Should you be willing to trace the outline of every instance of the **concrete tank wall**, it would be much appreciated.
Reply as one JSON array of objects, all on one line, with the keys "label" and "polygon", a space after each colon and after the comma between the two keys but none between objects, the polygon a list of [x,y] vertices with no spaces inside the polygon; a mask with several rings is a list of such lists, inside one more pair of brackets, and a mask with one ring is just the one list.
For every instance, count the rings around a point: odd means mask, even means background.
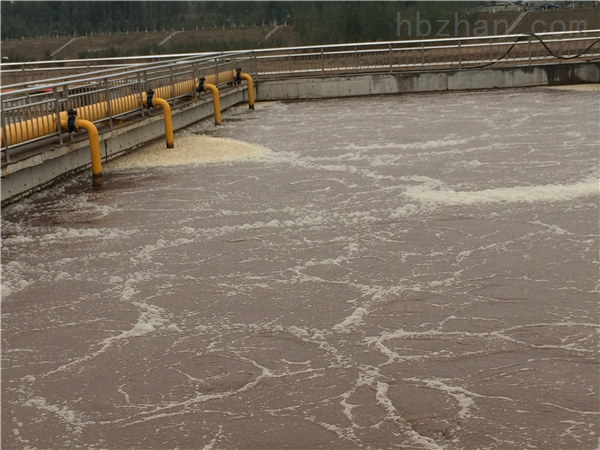
[{"label": "concrete tank wall", "polygon": [[285,80],[262,80],[258,83],[257,96],[261,101],[276,100],[287,100],[403,93],[504,88],[557,85],[565,84],[600,83],[600,62],[586,63],[559,64],[536,66],[502,67],[431,72],[395,73],[375,73],[371,74],[307,78],[297,78]]}]

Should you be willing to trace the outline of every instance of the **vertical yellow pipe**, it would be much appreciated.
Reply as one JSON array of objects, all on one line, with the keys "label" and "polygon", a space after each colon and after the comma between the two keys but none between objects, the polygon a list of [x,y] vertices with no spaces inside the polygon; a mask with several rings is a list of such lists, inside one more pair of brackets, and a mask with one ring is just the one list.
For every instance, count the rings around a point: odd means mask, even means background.
[{"label": "vertical yellow pipe", "polygon": [[[103,184],[103,179],[98,131],[92,122],[77,118],[75,121],[75,127],[78,132],[80,128],[85,130],[88,132],[91,156],[93,181],[93,186],[98,186]],[[68,118],[61,115],[61,125],[63,129],[68,129]]]},{"label": "vertical yellow pipe", "polygon": [[221,125],[221,118],[220,105],[219,92],[217,87],[213,84],[205,83],[204,87],[212,92],[214,110],[215,122],[216,125]]},{"label": "vertical yellow pipe", "polygon": [[92,122],[85,120],[77,119],[75,123],[76,128],[80,128],[85,129],[88,133],[90,146],[92,166],[93,184],[95,186],[103,185],[103,179],[99,141],[98,133],[97,129]]},{"label": "vertical yellow pipe", "polygon": [[170,106],[166,100],[159,98],[153,97],[152,102],[153,106],[161,106],[163,110],[164,122],[165,128],[166,144],[167,148],[174,148],[174,143],[173,128],[172,123],[171,110]]},{"label": "vertical yellow pipe", "polygon": [[241,77],[241,78],[246,80],[247,82],[248,87],[248,91],[249,109],[254,109],[254,97],[253,82],[251,76],[247,74],[243,73],[242,72]]}]

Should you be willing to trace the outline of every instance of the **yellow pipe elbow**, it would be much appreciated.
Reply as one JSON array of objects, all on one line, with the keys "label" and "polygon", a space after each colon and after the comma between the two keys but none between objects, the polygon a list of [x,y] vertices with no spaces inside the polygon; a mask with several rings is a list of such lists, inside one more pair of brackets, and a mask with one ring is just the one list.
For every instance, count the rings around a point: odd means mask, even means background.
[{"label": "yellow pipe elbow", "polygon": [[204,87],[212,92],[214,110],[215,122],[216,125],[221,125],[221,118],[220,105],[219,92],[217,87],[213,84],[205,83]]},{"label": "yellow pipe elbow", "polygon": [[164,122],[165,128],[166,144],[167,148],[174,148],[174,138],[173,131],[171,110],[170,106],[166,100],[159,98],[153,97],[152,102],[153,106],[161,106],[163,110]]},{"label": "yellow pipe elbow", "polygon": [[93,182],[93,186],[98,186],[103,184],[103,180],[100,149],[98,132],[97,129],[93,123],[87,120],[80,119],[76,119],[75,124],[75,129],[84,129],[88,132],[91,155]]},{"label": "yellow pipe elbow", "polygon": [[243,73],[242,72],[241,77],[241,78],[246,80],[247,81],[248,89],[248,93],[249,109],[254,109],[254,97],[253,82],[251,76],[247,74]]}]

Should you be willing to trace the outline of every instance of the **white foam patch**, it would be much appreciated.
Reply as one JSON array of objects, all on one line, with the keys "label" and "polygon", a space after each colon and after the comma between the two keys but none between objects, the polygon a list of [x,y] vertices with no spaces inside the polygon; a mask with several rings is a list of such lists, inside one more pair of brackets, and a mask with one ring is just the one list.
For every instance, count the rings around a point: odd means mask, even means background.
[{"label": "white foam patch", "polygon": [[117,159],[108,164],[106,168],[113,169],[140,168],[215,163],[231,161],[239,159],[255,157],[261,155],[265,149],[246,143],[228,139],[196,135],[186,135],[175,138],[175,148],[166,150],[164,141],[158,141],[145,147],[140,150]]},{"label": "white foam patch", "polygon": [[364,307],[358,307],[350,316],[346,317],[344,321],[340,323],[333,326],[334,331],[342,332],[346,333],[350,331],[350,329],[355,327],[363,323],[363,317],[369,313]]},{"label": "white foam patch", "polygon": [[76,412],[70,409],[66,406],[59,407],[55,405],[48,404],[46,399],[42,397],[34,397],[25,403],[26,406],[35,407],[40,410],[55,414],[60,422],[66,426],[67,431],[71,431],[80,435],[84,427],[95,422],[89,421],[84,421],[81,413]]},{"label": "white foam patch", "polygon": [[69,239],[90,238],[97,238],[105,240],[109,240],[131,235],[140,232],[136,229],[129,230],[116,228],[85,228],[79,229],[58,227],[54,229],[54,233],[45,234],[39,238],[39,243],[46,244],[54,243],[59,240]]},{"label": "white foam patch", "polygon": [[438,148],[465,144],[475,139],[474,136],[470,138],[462,139],[444,139],[428,141],[422,141],[410,143],[394,143],[359,145],[353,144],[353,143],[345,147],[345,149],[359,151],[384,149],[401,150],[405,150],[416,149],[421,150]]},{"label": "white foam patch", "polygon": [[1,295],[2,298],[6,298],[13,293],[19,292],[29,286],[31,283],[25,279],[25,272],[29,269],[26,264],[15,261],[11,261],[2,268]]},{"label": "white foam patch", "polygon": [[600,195],[600,180],[595,180],[566,185],[544,185],[489,189],[477,191],[455,191],[450,189],[438,190],[433,190],[428,186],[418,186],[408,188],[405,194],[412,199],[429,204],[452,205],[467,205],[505,202],[512,203],[561,202],[572,201],[580,198]]},{"label": "white foam patch", "polygon": [[165,328],[168,331],[174,331],[179,332],[183,331],[177,326],[178,325],[174,323]]}]

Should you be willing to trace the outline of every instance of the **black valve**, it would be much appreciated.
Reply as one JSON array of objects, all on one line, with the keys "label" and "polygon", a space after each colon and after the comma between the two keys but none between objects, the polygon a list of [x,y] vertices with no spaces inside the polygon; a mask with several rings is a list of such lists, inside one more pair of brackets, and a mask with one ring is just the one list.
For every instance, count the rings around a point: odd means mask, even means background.
[{"label": "black valve", "polygon": [[74,109],[69,109],[67,113],[68,115],[68,132],[71,133],[76,131],[76,127],[75,125],[77,113],[78,112]]},{"label": "black valve", "polygon": [[202,77],[199,79],[198,92],[204,92],[205,90],[204,85],[205,81],[205,77]]},{"label": "black valve", "polygon": [[149,108],[153,108],[153,99],[154,91],[155,90],[151,89],[146,92],[147,96],[147,107]]},{"label": "black valve", "polygon": [[240,82],[241,84],[242,79],[241,76],[242,70],[241,68],[237,68],[236,70],[236,74],[235,78],[239,85]]}]

